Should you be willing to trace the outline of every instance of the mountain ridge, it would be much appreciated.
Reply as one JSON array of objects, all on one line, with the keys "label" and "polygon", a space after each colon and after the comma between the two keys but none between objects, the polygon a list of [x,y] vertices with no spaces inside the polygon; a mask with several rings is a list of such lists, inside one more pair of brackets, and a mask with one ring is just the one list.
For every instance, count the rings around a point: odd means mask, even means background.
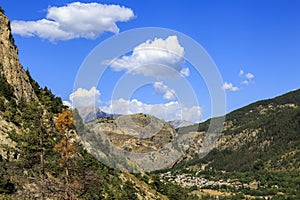
[{"label": "mountain ridge", "polygon": [[[256,169],[259,165],[265,169],[272,167],[274,168],[276,164],[276,158],[279,163],[280,156],[288,153],[294,149],[296,153],[292,166],[291,170],[296,170],[300,171],[296,161],[300,161],[297,153],[300,148],[299,130],[297,124],[300,126],[299,118],[300,114],[300,89],[269,99],[262,100],[252,103],[246,106],[233,111],[227,114],[224,125],[224,129],[213,151],[208,154],[205,158],[200,159],[194,158],[188,165],[205,165],[209,168],[211,167],[220,170],[239,170],[244,171]],[[208,128],[209,120],[205,122],[198,124],[198,131],[202,131]],[[278,152],[279,156],[268,156],[271,151]],[[190,127],[184,127],[179,130],[184,133],[188,131]],[[289,145],[281,145],[280,142],[285,142]],[[241,159],[236,160],[236,157],[241,157]],[[275,159],[272,163],[269,159]],[[279,152],[276,147],[281,149]]]}]

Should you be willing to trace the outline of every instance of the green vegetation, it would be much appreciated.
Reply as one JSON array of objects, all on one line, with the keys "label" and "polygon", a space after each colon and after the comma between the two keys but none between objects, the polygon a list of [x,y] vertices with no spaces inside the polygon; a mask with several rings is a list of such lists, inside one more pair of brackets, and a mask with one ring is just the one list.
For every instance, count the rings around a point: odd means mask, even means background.
[{"label": "green vegetation", "polygon": [[[173,167],[172,173],[195,173],[185,169],[194,166],[199,166],[206,165],[205,171],[200,171],[199,175],[213,181],[232,179],[248,184],[253,181],[259,182],[258,188],[241,187],[239,188],[231,187],[207,186],[206,189],[220,190],[228,192],[233,192],[234,194],[256,196],[254,197],[272,196],[272,199],[300,199],[299,187],[300,179],[300,136],[300,89],[275,98],[254,103],[230,113],[226,117],[226,128],[223,132],[224,143],[220,147],[213,149],[206,157],[199,159],[196,154],[191,160],[184,160]],[[200,131],[208,127],[209,120],[201,124],[196,125]],[[183,134],[196,127],[186,127],[179,130],[179,133]],[[212,198],[208,194],[202,198]]]},{"label": "green vegetation", "polygon": [[261,117],[260,112],[259,114],[258,109],[261,105],[261,107],[266,107],[269,109],[267,114],[271,113],[275,113],[276,115],[276,109],[274,110],[270,108],[276,108],[277,106],[289,104],[294,104],[299,107],[300,103],[300,90],[296,90],[274,98],[273,99],[263,100],[256,102],[242,108],[236,110],[226,115],[226,121],[232,121],[234,126],[246,125],[256,120]]},{"label": "green vegetation", "polygon": [[[205,158],[200,159],[196,156],[191,160],[178,163],[174,168],[179,169],[193,165],[197,165],[208,164],[207,169],[212,168],[212,169],[228,171],[240,171],[244,172],[248,171],[269,170],[282,170],[295,171],[300,169],[300,139],[299,135],[300,131],[300,106],[300,89],[270,100],[260,101],[245,107],[231,113],[226,116],[226,122],[232,125],[223,132],[224,137],[234,138],[239,136],[242,132],[245,138],[240,138],[238,143],[232,143],[228,142],[226,147],[218,148],[213,149]],[[207,126],[207,121],[203,124],[200,124],[199,127]],[[232,145],[236,145],[233,149]],[[184,129],[189,129],[189,126]]]},{"label": "green vegetation", "polygon": [[234,130],[227,130],[225,134],[230,134],[235,135],[246,129],[254,130],[261,129],[254,143],[252,140],[244,142],[237,151],[229,147],[223,150],[215,149],[209,153],[206,157],[200,160],[195,158],[190,164],[205,163],[209,163],[209,167],[220,170],[231,171],[255,171],[263,169],[270,169],[282,170],[280,169],[292,170],[299,169],[300,165],[300,159],[299,155],[300,147],[300,139],[299,135],[300,131],[300,108],[286,108],[275,113],[272,113],[266,116],[261,117],[247,124],[242,125]]},{"label": "green vegetation", "polygon": [[10,106],[8,105],[14,102],[13,98],[14,98],[13,90],[14,91],[13,87],[8,83],[6,78],[1,72],[3,71],[3,67],[1,63],[0,64],[0,98],[0,112],[3,112]]},{"label": "green vegetation", "polygon": [[[0,169],[0,199],[134,199],[142,198],[151,190],[152,194],[160,198],[164,195],[170,199],[198,199],[198,195],[203,199],[242,199],[250,197],[257,199],[267,198],[274,199],[300,199],[299,187],[300,183],[300,90],[293,91],[275,98],[256,102],[245,107],[232,112],[226,116],[225,128],[222,135],[223,143],[203,158],[199,158],[195,154],[191,160],[184,160],[176,164],[173,169],[142,175],[138,174],[134,177],[130,174],[123,173],[105,166],[84,149],[79,140],[77,135],[88,134],[96,143],[100,141],[97,135],[86,129],[77,111],[72,112],[63,106],[61,98],[57,97],[46,87],[42,88],[31,76],[29,70],[25,71],[29,79],[28,86],[32,86],[37,98],[30,101],[15,96],[15,88],[9,84],[3,72],[3,67],[0,62],[0,117],[10,128],[5,129],[14,145],[1,144]],[[194,177],[200,177],[213,183],[202,187],[197,185],[187,187],[167,181],[161,180],[159,174],[170,170],[175,174],[190,174]],[[184,134],[192,131],[207,132],[210,123],[210,119],[203,123],[183,128],[177,129],[178,134]],[[216,195],[205,193],[204,190],[221,192]],[[215,184],[222,181],[229,184]],[[9,40],[14,44],[12,35]],[[103,147],[102,151],[109,151]],[[0,12],[4,12],[0,6]],[[201,166],[205,170],[200,170]]]},{"label": "green vegetation", "polygon": [[[0,194],[6,198],[32,198],[36,195],[40,198],[91,199],[137,199],[137,194],[142,196],[146,193],[137,187],[132,179],[124,180],[120,178],[121,173],[105,166],[87,152],[76,139],[76,134],[70,137],[69,133],[75,133],[74,122],[80,134],[86,131],[76,109],[73,113],[76,120],[72,123],[73,117],[70,111],[63,118],[61,113],[65,113],[64,107],[60,98],[54,96],[49,89],[40,87],[30,76],[28,71],[30,82],[38,98],[36,101],[27,102],[23,99],[16,100],[13,88],[8,84],[4,76],[0,76],[0,82],[3,86],[0,90],[0,111],[4,119],[15,124],[23,133],[13,130],[9,132],[9,136],[16,144],[16,148],[2,147],[7,153],[7,157],[0,157]],[[271,100],[257,102],[239,110],[230,113],[226,118],[227,123],[231,122],[231,126],[224,131],[224,136],[234,137],[245,131],[259,130],[255,136],[255,140],[250,139],[244,140],[236,149],[229,145],[224,148],[216,148],[202,159],[196,158],[178,163],[171,171],[178,173],[196,173],[185,169],[190,166],[199,166],[206,163],[206,169],[196,175],[214,181],[231,179],[248,185],[252,182],[257,182],[257,187],[207,186],[201,189],[210,189],[230,193],[230,195],[221,195],[217,199],[240,199],[249,196],[257,198],[268,196],[274,199],[300,199],[298,189],[300,182],[299,172],[300,162],[300,124],[299,91],[295,91]],[[185,187],[169,182],[162,182],[157,174],[145,175],[135,175],[141,182],[149,185],[152,190],[164,195],[170,199],[199,199],[193,192],[201,190],[196,186]],[[207,131],[210,120],[195,126],[178,129],[179,135],[195,128],[199,131]],[[206,193],[200,195],[202,199],[213,199],[217,197]],[[24,189],[33,186],[37,188],[33,190]],[[64,124],[69,120],[69,125]]]},{"label": "green vegetation", "polygon": [[[7,83],[5,76],[0,75],[0,81],[1,85],[0,92],[0,113],[6,121],[14,123],[18,130],[12,130],[8,132],[9,136],[16,144],[15,148],[1,145],[1,147],[6,153],[6,157],[0,156],[0,198],[9,199],[29,199],[36,198],[41,199],[48,198],[73,199],[137,199],[136,193],[141,193],[131,181],[124,181],[120,179],[120,172],[106,167],[84,150],[80,143],[71,141],[72,138],[66,137],[70,132],[75,133],[74,125],[65,130],[55,127],[55,119],[59,119],[59,114],[65,109],[60,98],[54,96],[47,87],[41,88],[37,82],[32,79],[27,69],[27,74],[38,99],[29,102],[23,99],[15,99],[13,87]],[[80,119],[75,122],[80,124]],[[64,145],[68,142],[67,149]],[[73,151],[69,151],[71,146]],[[66,159],[66,155],[71,156]],[[78,127],[84,128],[83,125]]]},{"label": "green vegetation", "polygon": [[184,188],[178,185],[168,182],[161,182],[159,177],[156,175],[152,175],[152,181],[150,184],[151,187],[157,191],[165,195],[170,199],[175,200],[180,200],[184,199],[189,200],[194,200],[198,199],[197,196],[193,195],[190,194],[190,190],[186,188]]}]

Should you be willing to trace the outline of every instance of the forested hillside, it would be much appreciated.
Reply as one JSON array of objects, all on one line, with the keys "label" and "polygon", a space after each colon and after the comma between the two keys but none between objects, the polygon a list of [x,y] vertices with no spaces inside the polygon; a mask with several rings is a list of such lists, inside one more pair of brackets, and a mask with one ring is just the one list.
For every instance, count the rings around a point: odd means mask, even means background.
[{"label": "forested hillside", "polygon": [[[176,172],[188,169],[189,173],[194,173],[199,170],[198,175],[206,177],[210,180],[225,180],[232,179],[237,180],[247,185],[252,182],[258,182],[260,187],[254,190],[249,188],[236,190],[228,189],[227,191],[241,192],[243,194],[250,194],[256,196],[266,196],[270,195],[280,199],[284,197],[295,199],[299,198],[300,193],[298,189],[300,178],[300,106],[300,90],[296,90],[275,98],[256,102],[247,106],[232,112],[227,115],[224,125],[224,129],[214,149],[203,158],[194,155],[192,159],[187,159],[177,164],[172,171]],[[198,125],[198,131],[204,131],[208,128],[209,121]],[[179,130],[182,135],[184,131],[188,131],[192,127],[186,127]],[[219,190],[219,186],[213,188]]]},{"label": "forested hillside", "polygon": [[263,169],[275,169],[300,170],[299,160],[300,136],[300,90],[296,90],[281,96],[271,99],[257,102],[250,105],[229,113],[226,117],[225,129],[218,142],[218,146],[203,159],[200,162],[209,163],[208,166],[216,169],[230,171],[245,171]]}]

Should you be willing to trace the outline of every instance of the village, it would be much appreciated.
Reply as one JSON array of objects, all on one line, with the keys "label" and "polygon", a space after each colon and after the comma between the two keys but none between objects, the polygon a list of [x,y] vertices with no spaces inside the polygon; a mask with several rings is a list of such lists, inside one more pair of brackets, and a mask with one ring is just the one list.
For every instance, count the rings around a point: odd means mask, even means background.
[{"label": "village", "polygon": [[199,188],[217,188],[232,187],[238,189],[243,188],[247,188],[256,189],[259,187],[260,183],[261,182],[253,181],[249,183],[242,183],[236,179],[232,179],[222,180],[222,179],[214,181],[215,180],[209,180],[205,178],[196,176],[198,173],[194,176],[190,174],[186,174],[186,173],[174,175],[169,171],[169,172],[164,173],[160,174],[160,180],[162,181],[166,181],[183,186],[184,187],[191,187],[196,186]]}]

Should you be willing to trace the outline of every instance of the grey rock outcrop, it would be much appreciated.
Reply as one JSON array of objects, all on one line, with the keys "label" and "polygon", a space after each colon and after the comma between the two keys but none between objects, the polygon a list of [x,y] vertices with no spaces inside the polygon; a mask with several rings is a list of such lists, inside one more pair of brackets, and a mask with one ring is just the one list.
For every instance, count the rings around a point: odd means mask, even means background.
[{"label": "grey rock outcrop", "polygon": [[36,95],[30,83],[29,78],[24,70],[21,65],[18,56],[18,50],[14,43],[14,40],[11,33],[10,23],[9,19],[5,15],[1,8],[0,10],[0,65],[2,65],[2,68],[0,72],[2,74],[6,77],[8,83],[14,87],[14,93],[17,99],[19,100],[22,98],[28,101],[30,100],[37,99]]}]

